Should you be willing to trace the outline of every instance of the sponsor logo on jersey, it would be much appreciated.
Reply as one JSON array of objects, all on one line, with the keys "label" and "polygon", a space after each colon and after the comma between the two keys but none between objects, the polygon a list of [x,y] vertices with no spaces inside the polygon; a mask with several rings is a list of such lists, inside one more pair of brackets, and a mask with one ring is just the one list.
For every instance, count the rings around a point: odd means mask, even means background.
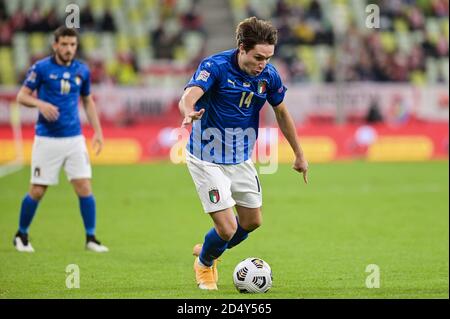
[{"label": "sponsor logo on jersey", "polygon": [[227,79],[228,83],[232,84],[234,87],[236,86],[235,81],[233,81],[229,79],[228,80]]},{"label": "sponsor logo on jersey", "polygon": [[68,72],[64,72],[63,77],[65,79],[69,79],[70,77],[70,73]]},{"label": "sponsor logo on jersey", "polygon": [[49,78],[54,80],[57,79],[58,75],[57,77],[57,74],[51,74],[50,73]]}]

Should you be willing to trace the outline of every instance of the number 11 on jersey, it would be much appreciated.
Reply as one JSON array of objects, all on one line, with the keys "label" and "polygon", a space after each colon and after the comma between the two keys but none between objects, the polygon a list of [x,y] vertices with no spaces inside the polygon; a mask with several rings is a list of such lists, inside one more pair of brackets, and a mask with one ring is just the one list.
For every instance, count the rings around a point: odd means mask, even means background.
[{"label": "number 11 on jersey", "polygon": [[66,80],[62,79],[60,83],[61,83],[61,87],[60,92],[62,94],[68,94],[70,91],[71,85],[70,87],[70,82]]}]

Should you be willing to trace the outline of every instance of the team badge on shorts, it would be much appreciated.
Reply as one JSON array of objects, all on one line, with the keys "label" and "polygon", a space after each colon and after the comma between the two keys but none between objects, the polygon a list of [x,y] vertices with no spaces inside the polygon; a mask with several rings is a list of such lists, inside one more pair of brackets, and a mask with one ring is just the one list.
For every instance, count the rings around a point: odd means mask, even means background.
[{"label": "team badge on shorts", "polygon": [[40,167],[35,167],[34,172],[35,173],[33,173],[35,177],[40,177],[41,173],[41,171]]},{"label": "team badge on shorts", "polygon": [[209,197],[211,202],[215,204],[219,202],[220,200],[220,195],[218,189],[211,189],[209,192]]}]

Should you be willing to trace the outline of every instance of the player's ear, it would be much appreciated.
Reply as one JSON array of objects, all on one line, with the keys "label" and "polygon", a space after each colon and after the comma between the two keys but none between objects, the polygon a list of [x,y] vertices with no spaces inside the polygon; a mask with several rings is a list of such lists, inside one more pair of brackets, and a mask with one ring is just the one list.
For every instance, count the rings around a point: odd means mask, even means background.
[{"label": "player's ear", "polygon": [[245,52],[245,51],[244,47],[242,43],[240,43],[238,49],[239,49],[239,53],[241,53]]}]

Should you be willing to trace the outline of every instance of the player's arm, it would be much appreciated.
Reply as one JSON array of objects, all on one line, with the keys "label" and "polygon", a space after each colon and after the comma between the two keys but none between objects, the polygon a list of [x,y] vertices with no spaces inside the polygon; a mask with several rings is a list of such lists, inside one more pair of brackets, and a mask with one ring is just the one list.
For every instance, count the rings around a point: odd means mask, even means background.
[{"label": "player's arm", "polygon": [[56,121],[59,116],[59,112],[57,107],[49,103],[44,101],[37,98],[32,95],[33,91],[32,89],[24,85],[23,85],[19,91],[16,99],[18,103],[31,108],[37,108],[42,115],[43,115],[46,120],[51,121]]},{"label": "player's arm", "polygon": [[87,117],[90,124],[94,130],[94,135],[92,140],[92,144],[96,155],[100,153],[103,147],[103,135],[101,126],[97,112],[96,107],[95,101],[93,99],[91,94],[86,96],[82,96],[82,100],[84,108],[86,112]]},{"label": "player's arm", "polygon": [[308,183],[307,170],[308,172],[308,163],[305,157],[301,146],[298,140],[294,121],[288,111],[286,106],[283,102],[277,106],[273,108],[275,113],[277,122],[283,134],[288,141],[295,154],[295,160],[293,165],[293,169],[299,172],[303,173],[303,176],[305,183]]},{"label": "player's arm", "polygon": [[203,89],[197,86],[191,86],[186,89],[178,104],[181,113],[184,117],[182,124],[182,127],[186,127],[192,124],[193,121],[200,119],[205,111],[204,109],[197,111],[194,110],[196,102],[202,97],[204,93]]}]

